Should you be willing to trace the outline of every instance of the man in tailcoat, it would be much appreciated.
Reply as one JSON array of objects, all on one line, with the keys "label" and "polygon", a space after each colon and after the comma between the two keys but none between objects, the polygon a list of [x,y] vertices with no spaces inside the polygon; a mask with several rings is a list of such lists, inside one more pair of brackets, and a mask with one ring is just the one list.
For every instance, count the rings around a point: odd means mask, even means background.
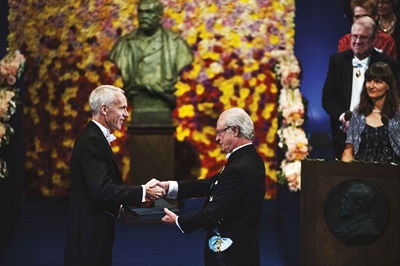
[{"label": "man in tailcoat", "polygon": [[153,200],[164,195],[164,190],[156,186],[157,180],[151,180],[146,185],[138,186],[128,186],[123,184],[123,179],[115,161],[110,145],[111,141],[115,140],[115,136],[110,133],[114,130],[120,130],[125,120],[128,116],[127,103],[123,90],[109,85],[102,85],[93,90],[89,98],[89,102],[92,115],[92,119],[83,130],[75,142],[70,162],[71,174],[71,189],[68,220],[65,256],[65,265],[78,266],[87,266],[112,265],[112,251],[114,239],[114,223],[119,214],[122,205],[140,205],[146,197]]},{"label": "man in tailcoat", "polygon": [[202,209],[178,216],[165,208],[166,215],[161,220],[168,224],[176,224],[183,233],[189,233],[200,228],[205,228],[208,232],[205,240],[204,255],[205,265],[260,265],[259,246],[259,220],[265,193],[265,170],[264,163],[252,143],[254,136],[254,125],[247,113],[241,108],[233,108],[224,112],[219,116],[216,129],[216,140],[221,146],[222,152],[227,153],[228,161],[224,168],[217,174],[209,179],[193,181],[165,181],[160,183],[168,193],[168,197],[175,198],[207,197],[207,201]]}]

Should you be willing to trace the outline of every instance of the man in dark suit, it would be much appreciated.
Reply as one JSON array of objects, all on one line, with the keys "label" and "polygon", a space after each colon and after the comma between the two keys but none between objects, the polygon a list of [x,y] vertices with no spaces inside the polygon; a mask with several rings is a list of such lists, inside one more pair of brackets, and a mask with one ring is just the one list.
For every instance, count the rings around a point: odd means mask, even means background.
[{"label": "man in dark suit", "polygon": [[222,113],[217,121],[216,140],[221,146],[222,151],[227,154],[228,161],[224,168],[217,174],[209,179],[193,181],[166,181],[160,183],[168,193],[168,197],[175,198],[208,197],[204,206],[201,210],[195,211],[178,216],[165,208],[166,215],[161,220],[168,224],[176,224],[183,233],[189,233],[200,228],[206,228],[208,232],[205,242],[204,253],[205,265],[260,265],[258,233],[259,229],[259,218],[265,194],[265,166],[252,143],[254,136],[254,125],[247,113],[241,108],[232,108]]},{"label": "man in dark suit", "polygon": [[330,57],[329,68],[323,89],[322,102],[323,107],[330,117],[335,159],[341,159],[342,154],[345,147],[346,131],[348,124],[349,116],[345,116],[346,111],[353,111],[359,102],[359,97],[364,80],[364,73],[368,66],[378,62],[385,62],[390,66],[396,78],[398,84],[400,84],[400,64],[393,59],[375,50],[373,44],[377,29],[375,22],[369,17],[366,16],[356,19],[351,29],[351,50],[344,51]]},{"label": "man in dark suit", "polygon": [[164,196],[165,192],[162,188],[155,186],[158,180],[152,180],[142,186],[130,186],[124,185],[120,172],[114,160],[114,156],[109,143],[116,138],[110,133],[114,130],[120,130],[125,120],[128,116],[127,103],[123,90],[109,85],[102,85],[93,90],[89,98],[89,102],[92,115],[92,119],[84,129],[75,142],[70,162],[71,174],[71,189],[65,257],[65,265],[82,266],[112,265],[112,251],[114,239],[114,223],[119,214],[122,204],[139,205],[147,198],[154,199]]}]

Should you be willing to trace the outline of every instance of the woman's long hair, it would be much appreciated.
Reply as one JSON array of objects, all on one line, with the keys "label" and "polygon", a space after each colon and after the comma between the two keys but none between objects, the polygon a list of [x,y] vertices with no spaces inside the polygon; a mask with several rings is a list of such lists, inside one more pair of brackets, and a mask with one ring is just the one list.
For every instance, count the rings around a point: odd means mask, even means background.
[{"label": "woman's long hair", "polygon": [[385,81],[388,85],[388,89],[386,93],[386,98],[382,110],[382,114],[386,114],[389,118],[393,118],[398,110],[399,106],[397,87],[395,79],[393,73],[390,68],[386,63],[381,62],[377,62],[368,68],[365,74],[365,79],[360,97],[360,102],[357,108],[358,112],[366,116],[372,113],[374,106],[372,99],[368,95],[366,88],[366,82],[372,81]]}]

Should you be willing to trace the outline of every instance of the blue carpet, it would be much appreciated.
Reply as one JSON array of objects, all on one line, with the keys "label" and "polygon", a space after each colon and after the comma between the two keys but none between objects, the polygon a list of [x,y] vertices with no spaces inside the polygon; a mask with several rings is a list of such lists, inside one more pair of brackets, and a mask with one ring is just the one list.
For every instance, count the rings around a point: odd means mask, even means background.
[{"label": "blue carpet", "polygon": [[[158,221],[147,222],[135,221],[125,216],[117,220],[113,259],[113,266],[136,265],[172,265],[176,266],[183,265],[203,265],[203,243],[206,232],[202,229],[189,234],[182,234],[177,227],[165,225]],[[53,199],[23,199],[21,210],[21,218],[11,242],[0,260],[0,264],[5,266],[48,265],[54,266],[63,265],[65,234],[67,215],[67,199]],[[278,230],[275,200],[267,200],[264,204],[261,221],[260,239],[261,265],[272,266],[283,266],[283,257],[278,235]],[[179,207],[182,213],[202,207],[203,200],[184,200]]]}]

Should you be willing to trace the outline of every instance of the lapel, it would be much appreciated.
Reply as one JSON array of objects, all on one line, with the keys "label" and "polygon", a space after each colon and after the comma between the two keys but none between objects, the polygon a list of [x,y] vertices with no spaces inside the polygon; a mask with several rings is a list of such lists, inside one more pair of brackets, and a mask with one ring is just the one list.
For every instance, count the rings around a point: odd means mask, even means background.
[{"label": "lapel", "polygon": [[345,94],[345,102],[347,107],[350,107],[350,105],[352,93],[353,64],[352,65],[353,54],[351,50],[349,50],[344,53],[343,69],[342,67],[342,70],[343,84],[345,87],[344,89],[346,93]]},{"label": "lapel", "polygon": [[379,54],[374,48],[373,51],[371,54],[370,61],[368,67],[369,67],[375,63],[381,60],[379,58]]},{"label": "lapel", "polygon": [[226,164],[222,169],[219,174],[216,175],[211,184],[210,189],[210,194],[207,200],[204,205],[206,207],[207,203],[213,201],[213,193],[215,189],[219,184],[219,180],[223,175],[224,170],[234,163],[236,159],[242,156],[247,153],[254,151],[255,152],[256,151],[254,145],[248,145],[244,147],[243,147],[231,154]]},{"label": "lapel", "polygon": [[110,145],[101,130],[94,122],[90,121],[88,124],[89,129],[90,128],[99,135],[99,137],[101,140],[102,145],[104,146],[107,151],[109,158],[113,163],[114,166],[118,171],[120,174],[119,169],[115,161],[115,158]]}]

